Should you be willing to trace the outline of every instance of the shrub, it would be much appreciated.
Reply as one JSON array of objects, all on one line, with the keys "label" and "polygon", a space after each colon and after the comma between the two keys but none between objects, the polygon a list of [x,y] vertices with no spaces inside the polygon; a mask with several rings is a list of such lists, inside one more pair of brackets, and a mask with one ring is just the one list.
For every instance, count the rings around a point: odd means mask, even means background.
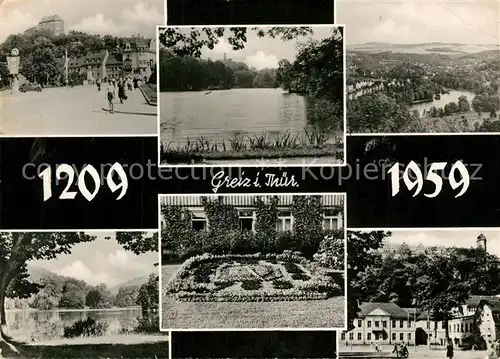
[{"label": "shrub", "polygon": [[318,214],[322,213],[322,205],[320,196],[293,196],[292,213],[294,217],[293,228],[294,235],[301,244],[301,250],[306,258],[312,258],[313,254],[317,252],[319,248],[319,244],[323,237],[323,229],[322,216]]},{"label": "shrub", "polygon": [[87,337],[103,336],[106,332],[109,326],[109,324],[105,322],[99,322],[94,319],[89,317],[88,319],[78,321],[69,326],[64,327],[64,338]]},{"label": "shrub", "polygon": [[216,290],[221,290],[229,287],[235,284],[235,282],[231,281],[223,281],[215,283],[216,287]]},{"label": "shrub", "polygon": [[331,232],[326,234],[324,238],[320,244],[320,250],[313,256],[314,260],[324,267],[335,269],[343,270],[345,265],[344,257],[345,253],[345,245],[344,234],[343,229],[339,231]]},{"label": "shrub", "polygon": [[262,288],[262,281],[259,279],[256,279],[252,280],[247,280],[242,282],[242,288],[246,290],[257,290],[261,288]]},{"label": "shrub", "polygon": [[297,280],[307,281],[311,279],[308,275],[300,273],[296,273],[292,274],[292,279]]},{"label": "shrub", "polygon": [[291,282],[284,280],[274,280],[273,283],[273,287],[276,289],[289,289],[293,288],[293,284]]},{"label": "shrub", "polygon": [[257,198],[255,202],[256,208],[255,238],[261,251],[264,253],[272,252],[276,250],[275,245],[277,234],[278,207],[277,209],[278,200],[277,196],[270,199],[270,203],[265,203],[261,198]]},{"label": "shrub", "polygon": [[138,324],[134,327],[133,332],[138,333],[157,333],[160,327],[159,324],[159,318],[138,317],[137,320]]},{"label": "shrub", "polygon": [[285,261],[284,266],[288,273],[293,274],[304,274],[304,271],[296,264],[292,262],[286,262]]}]

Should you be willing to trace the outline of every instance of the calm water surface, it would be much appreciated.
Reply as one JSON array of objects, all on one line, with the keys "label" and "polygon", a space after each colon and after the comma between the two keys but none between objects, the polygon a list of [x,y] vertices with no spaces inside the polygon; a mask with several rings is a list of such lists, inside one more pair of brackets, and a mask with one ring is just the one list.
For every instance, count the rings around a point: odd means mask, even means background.
[{"label": "calm water surface", "polygon": [[428,102],[411,105],[410,108],[411,111],[418,110],[421,117],[426,110],[426,112],[430,110],[430,108],[435,107],[438,109],[440,108],[444,108],[444,106],[451,102],[455,102],[458,103],[458,98],[461,96],[466,96],[470,106],[474,97],[475,97],[475,93],[466,91],[457,91],[453,90],[448,94],[441,94],[441,98],[438,100],[434,99],[432,102]]},{"label": "calm water surface", "polygon": [[160,109],[161,123],[160,134],[162,142],[167,143],[172,141],[183,142],[188,139],[193,140],[202,136],[224,140],[232,138],[236,135],[247,135],[267,133],[273,135],[284,132],[301,133],[308,125],[306,99],[302,96],[295,94],[289,94],[280,89],[230,89],[232,90],[214,91],[209,94],[205,92],[161,92],[160,97]]},{"label": "calm water surface", "polygon": [[98,321],[105,322],[109,324],[107,335],[112,335],[117,334],[124,329],[133,329],[137,324],[137,318],[142,317],[141,308],[118,308],[120,309],[100,310],[77,310],[73,311],[51,310],[44,311],[32,310],[17,310],[7,311],[7,329],[9,334],[17,340],[28,341],[49,340],[63,337],[64,327],[71,326],[74,322],[91,317]]}]

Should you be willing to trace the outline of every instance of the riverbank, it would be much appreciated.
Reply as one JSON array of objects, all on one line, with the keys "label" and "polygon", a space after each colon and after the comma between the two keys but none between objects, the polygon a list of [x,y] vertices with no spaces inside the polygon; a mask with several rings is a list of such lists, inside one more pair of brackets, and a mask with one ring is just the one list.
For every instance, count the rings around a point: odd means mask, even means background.
[{"label": "riverbank", "polygon": [[169,335],[127,335],[85,338],[63,339],[33,343],[13,343],[20,354],[16,353],[9,349],[4,345],[1,346],[2,350],[0,358],[38,358],[36,359],[81,358],[95,359],[102,358],[156,358],[160,359],[169,357]]},{"label": "riverbank", "polygon": [[343,159],[343,148],[332,147],[325,148],[314,148],[286,149],[282,148],[257,150],[229,151],[197,152],[170,150],[163,150],[160,154],[160,163],[165,164],[204,163],[208,162],[229,161],[264,160],[268,160],[291,159],[298,158],[302,159],[313,158],[321,159],[323,157]]}]

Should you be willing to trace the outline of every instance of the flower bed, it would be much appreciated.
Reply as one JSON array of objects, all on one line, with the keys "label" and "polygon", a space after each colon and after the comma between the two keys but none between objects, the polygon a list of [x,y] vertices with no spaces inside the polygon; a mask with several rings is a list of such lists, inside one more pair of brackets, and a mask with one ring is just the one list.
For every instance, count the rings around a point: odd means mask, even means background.
[{"label": "flower bed", "polygon": [[205,254],[187,259],[167,285],[166,291],[177,299],[183,301],[213,301],[226,302],[318,300],[337,295],[343,295],[341,286],[333,280],[324,269],[309,261],[296,252],[286,252],[282,254],[219,255]]}]

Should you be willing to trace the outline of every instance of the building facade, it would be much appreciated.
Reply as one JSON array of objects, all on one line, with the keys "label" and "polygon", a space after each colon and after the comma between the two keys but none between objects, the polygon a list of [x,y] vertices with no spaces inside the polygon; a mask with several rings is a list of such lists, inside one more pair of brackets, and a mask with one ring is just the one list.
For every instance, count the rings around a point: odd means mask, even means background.
[{"label": "building facade", "polygon": [[481,336],[484,339],[489,349],[495,341],[500,340],[500,298],[496,297],[492,297],[490,298],[484,299],[479,303],[477,311],[475,317]]},{"label": "building facade", "polygon": [[340,339],[348,345],[377,344],[386,344],[405,343],[413,346],[415,342],[415,314],[413,309],[404,309],[393,303],[369,302],[361,303],[359,316],[354,321],[354,329],[347,332],[342,332]]},{"label": "building facade", "polygon": [[[265,202],[270,201],[275,196],[278,200],[277,208],[279,212],[277,220],[277,227],[278,231],[292,231],[294,220],[293,214],[291,209],[294,195],[275,195],[267,196],[243,195],[215,196],[217,195],[201,196],[177,195],[175,196],[166,196],[161,198],[161,202],[162,206],[174,206],[183,207],[189,210],[191,217],[192,228],[195,230],[204,230],[209,228],[210,226],[203,204],[203,197],[210,199],[220,198],[224,204],[234,206],[238,212],[240,225],[240,229],[255,231],[255,226],[257,215],[255,200],[259,197]],[[344,196],[333,194],[321,196],[322,206],[322,213],[318,213],[323,217],[323,229],[328,230],[335,230],[343,228],[343,216]]]},{"label": "building facade", "polygon": [[49,16],[44,16],[35,27],[31,27],[24,31],[24,34],[30,35],[40,31],[45,33],[50,36],[59,36],[65,34],[65,24],[63,20],[57,15],[53,15]]},{"label": "building facade", "polygon": [[109,53],[106,49],[102,51],[93,53],[90,53],[85,56],[75,59],[68,59],[68,69],[69,73],[77,73],[81,75],[84,75],[87,81],[94,81],[97,79],[101,79],[107,76],[106,73],[106,64],[109,57]]},{"label": "building facade", "polygon": [[155,43],[152,39],[148,39],[138,36],[137,37],[126,43],[123,52],[123,62],[125,71],[138,78],[149,78],[153,72],[153,68],[156,64],[156,47]]}]

